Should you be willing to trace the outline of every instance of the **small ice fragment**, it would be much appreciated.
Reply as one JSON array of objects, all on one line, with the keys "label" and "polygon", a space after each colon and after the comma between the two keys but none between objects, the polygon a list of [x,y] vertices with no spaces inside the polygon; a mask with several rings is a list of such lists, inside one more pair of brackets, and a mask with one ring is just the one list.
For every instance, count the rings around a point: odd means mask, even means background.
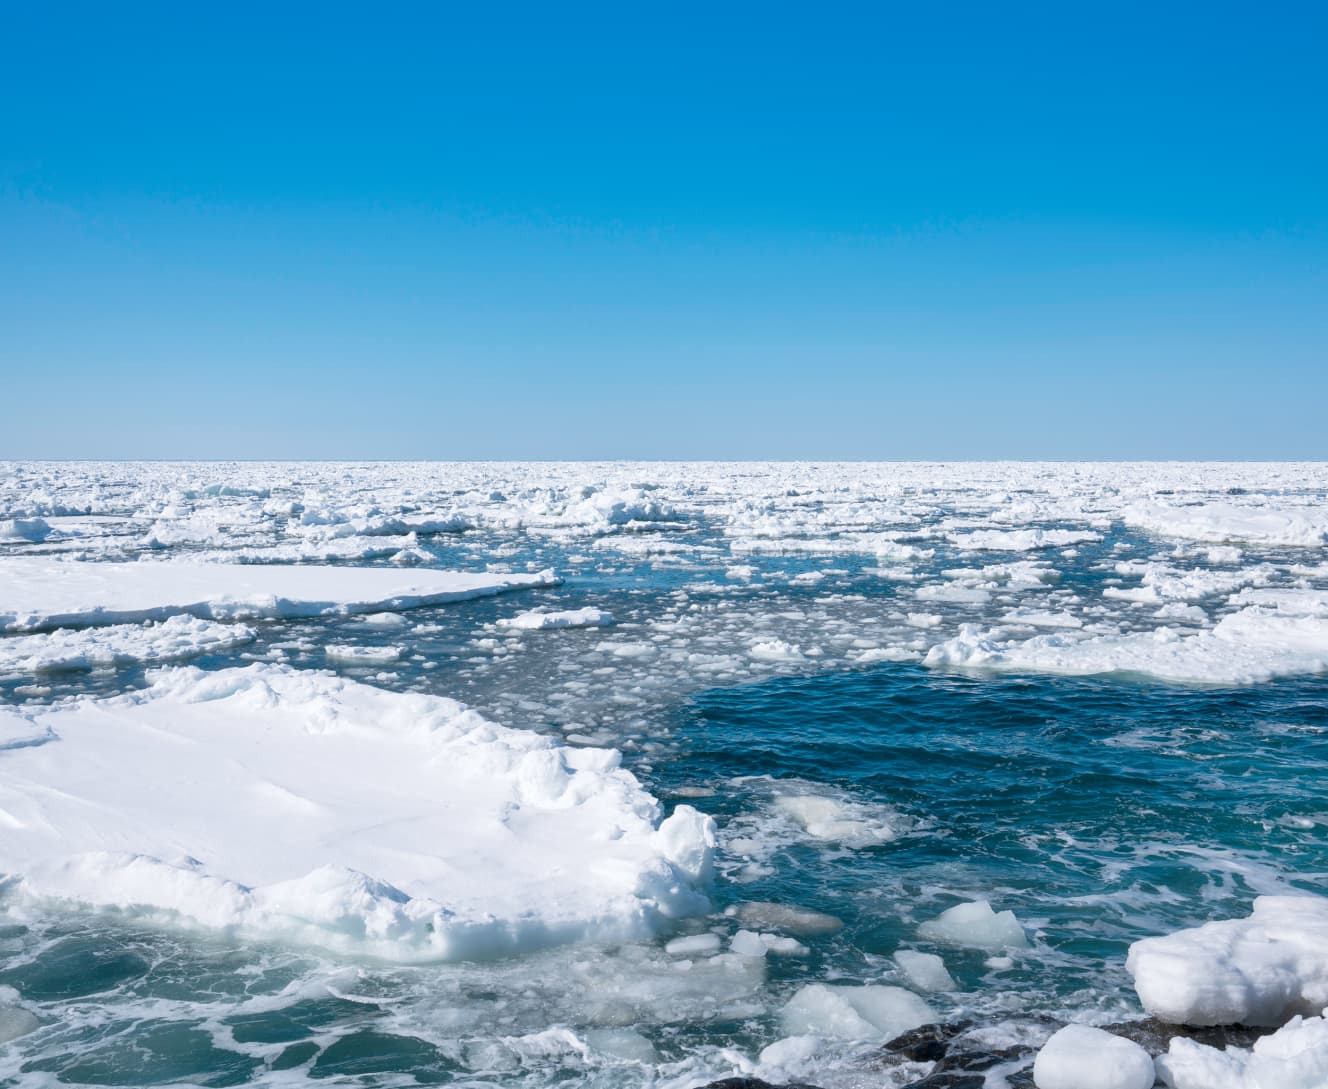
[{"label": "small ice fragment", "polygon": [[673,939],[665,945],[665,952],[670,955],[690,957],[711,955],[718,952],[721,946],[721,941],[718,935],[711,933],[694,934]]},{"label": "small ice fragment", "polygon": [[730,950],[738,955],[757,957],[764,957],[767,952],[767,946],[759,934],[745,929],[737,932],[730,941]]},{"label": "small ice fragment", "polygon": [[782,1026],[787,1035],[812,1035],[852,1040],[888,1040],[936,1019],[936,1014],[924,1000],[909,990],[890,986],[834,986],[810,983],[799,990],[782,1010]]},{"label": "small ice fragment", "polygon": [[947,910],[935,919],[922,923],[918,928],[919,937],[944,944],[985,949],[1028,948],[1028,941],[1022,927],[1011,911],[994,912],[986,899],[960,904]]},{"label": "small ice fragment", "polygon": [[325,648],[325,655],[328,659],[362,665],[381,664],[396,661],[404,655],[405,649],[398,646],[374,646],[330,645]]},{"label": "small ice fragment", "polygon": [[955,981],[947,970],[941,957],[913,950],[899,949],[893,955],[893,959],[914,987],[922,992],[951,991],[957,989]]},{"label": "small ice fragment", "polygon": [[529,610],[514,617],[499,619],[496,624],[502,628],[531,631],[570,628],[603,627],[613,623],[612,613],[593,607],[588,606],[577,610],[547,611],[540,609]]}]

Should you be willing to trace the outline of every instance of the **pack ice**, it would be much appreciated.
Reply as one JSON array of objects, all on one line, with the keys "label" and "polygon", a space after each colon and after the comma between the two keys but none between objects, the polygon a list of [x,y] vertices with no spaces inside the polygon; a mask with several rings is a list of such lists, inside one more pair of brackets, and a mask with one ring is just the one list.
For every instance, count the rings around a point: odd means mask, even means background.
[{"label": "pack ice", "polygon": [[482,957],[580,939],[623,941],[648,936],[662,919],[705,909],[714,822],[683,805],[667,818],[611,749],[570,748],[533,733],[504,728],[448,698],[385,692],[322,672],[255,665],[210,673],[187,667],[164,668],[145,692],[0,713],[0,881],[11,886],[17,902],[70,902],[167,923],[197,925],[409,961]]},{"label": "pack ice", "polygon": [[166,562],[96,563],[23,556],[0,558],[0,632],[161,620],[178,614],[216,620],[347,615],[427,606],[491,595],[511,590],[554,585],[559,581],[550,570],[534,574],[479,573],[317,565],[246,565],[179,560]]}]

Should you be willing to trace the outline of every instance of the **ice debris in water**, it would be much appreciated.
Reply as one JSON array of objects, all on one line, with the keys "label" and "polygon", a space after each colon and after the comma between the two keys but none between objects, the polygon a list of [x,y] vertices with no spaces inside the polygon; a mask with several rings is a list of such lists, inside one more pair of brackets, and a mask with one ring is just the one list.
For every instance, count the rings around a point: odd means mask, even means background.
[{"label": "ice debris in water", "polygon": [[749,901],[725,910],[727,914],[734,914],[747,928],[768,929],[801,936],[811,936],[836,932],[842,928],[844,922],[833,915],[776,903],[760,901]]},{"label": "ice debris in water", "polygon": [[993,950],[1026,948],[1029,944],[1024,930],[1012,911],[995,912],[986,899],[957,905],[943,912],[935,919],[924,922],[918,926],[917,932],[923,939],[949,945]]},{"label": "ice debris in water", "polygon": [[946,968],[943,959],[936,955],[908,949],[899,949],[893,955],[893,959],[915,989],[925,992],[940,992],[956,990],[956,983]]},{"label": "ice debris in water", "polygon": [[1060,1029],[1049,1038],[1036,1057],[1033,1073],[1036,1089],[1151,1089],[1156,1079],[1153,1060],[1145,1050],[1134,1042],[1093,1027],[1071,1024]]},{"label": "ice debris in water", "polygon": [[862,848],[891,842],[914,826],[910,819],[893,811],[870,807],[824,794],[777,794],[774,798],[775,809],[791,818],[815,839],[830,841],[852,848]]},{"label": "ice debris in water", "polygon": [[781,1016],[782,1029],[790,1036],[811,1035],[849,1040],[886,1041],[912,1029],[936,1020],[936,1012],[918,995],[904,988],[878,985],[856,986],[817,984],[807,984],[799,989],[784,1007]]},{"label": "ice debris in water", "polygon": [[390,663],[398,660],[406,653],[405,648],[398,646],[370,646],[334,644],[324,647],[324,653],[328,659],[353,664],[374,665]]},{"label": "ice debris in water", "polygon": [[1273,1033],[1256,1039],[1250,1048],[1230,1047],[1220,1050],[1183,1037],[1172,1038],[1167,1053],[1156,1060],[1156,1069],[1163,1082],[1172,1089],[1324,1089],[1328,1084],[1328,1023],[1323,1016],[1305,1018],[1297,1016]]},{"label": "ice debris in water", "polygon": [[1328,898],[1313,896],[1263,896],[1256,899],[1250,917],[1212,922],[1164,936],[1145,938],[1132,944],[1126,963],[1143,1007],[1153,1016],[1171,1023],[1204,1026],[1236,1023],[1272,1027],[1282,1025],[1295,1014],[1314,1015],[1328,1006]]},{"label": "ice debris in water", "polygon": [[720,936],[714,933],[703,933],[675,938],[666,943],[665,950],[670,955],[687,957],[700,956],[708,956],[719,952],[721,945]]},{"label": "ice debris in water", "polygon": [[591,606],[574,610],[550,611],[539,609],[529,610],[512,617],[499,619],[496,624],[502,628],[530,631],[571,628],[603,627],[614,623],[611,612]]}]

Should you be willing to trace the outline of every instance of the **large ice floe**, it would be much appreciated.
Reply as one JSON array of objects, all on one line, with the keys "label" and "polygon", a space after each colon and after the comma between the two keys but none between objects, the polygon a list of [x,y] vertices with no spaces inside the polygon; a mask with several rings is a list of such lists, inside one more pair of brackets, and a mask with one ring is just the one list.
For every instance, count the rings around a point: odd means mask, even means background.
[{"label": "large ice floe", "polygon": [[1158,535],[1208,542],[1241,542],[1298,547],[1321,546],[1328,538],[1328,512],[1314,507],[1289,508],[1281,505],[1254,507],[1209,502],[1182,506],[1157,503],[1142,503],[1126,507],[1122,515],[1126,523]]},{"label": "large ice floe", "polygon": [[118,564],[55,561],[32,557],[0,558],[0,631],[28,631],[48,628],[143,621],[183,615],[215,619],[285,618],[346,615],[432,605],[486,596],[510,590],[553,585],[558,581],[550,570],[533,575],[473,573],[306,565],[247,565],[185,561]]},{"label": "large ice floe", "polygon": [[1042,672],[1072,675],[1143,674],[1174,681],[1216,684],[1248,684],[1283,676],[1328,671],[1328,592],[1307,590],[1261,591],[1245,590],[1233,599],[1245,607],[1220,619],[1212,629],[1193,633],[1164,625],[1147,632],[1099,636],[1054,633],[1025,639],[1004,639],[975,625],[962,625],[959,634],[930,648],[924,661],[930,666],[971,668],[1013,672]]},{"label": "large ice floe", "polygon": [[710,819],[683,805],[667,818],[610,749],[572,749],[529,732],[501,728],[448,698],[389,693],[326,674],[256,665],[208,673],[186,667],[164,670],[146,692],[27,711],[6,711],[0,722],[0,869],[20,900],[70,902],[142,917],[285,939],[401,960],[484,957],[583,938],[617,940],[645,937],[661,920],[704,908],[713,832]]}]

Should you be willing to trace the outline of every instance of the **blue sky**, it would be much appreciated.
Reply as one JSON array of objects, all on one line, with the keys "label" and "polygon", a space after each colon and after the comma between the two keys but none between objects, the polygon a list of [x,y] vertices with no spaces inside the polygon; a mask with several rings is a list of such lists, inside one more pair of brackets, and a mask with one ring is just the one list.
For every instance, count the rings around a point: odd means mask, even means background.
[{"label": "blue sky", "polygon": [[7,5],[0,54],[0,457],[805,457],[809,458],[1328,457],[1328,8],[1317,4],[849,4],[771,5]]}]

